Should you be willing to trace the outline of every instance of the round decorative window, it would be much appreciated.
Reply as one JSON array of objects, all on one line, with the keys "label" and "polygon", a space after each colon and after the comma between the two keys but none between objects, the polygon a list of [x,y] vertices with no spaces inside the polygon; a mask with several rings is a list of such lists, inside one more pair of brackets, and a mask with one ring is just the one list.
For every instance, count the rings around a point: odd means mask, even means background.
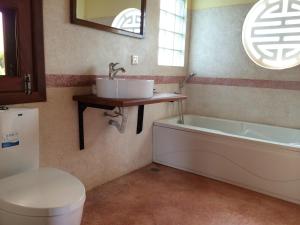
[{"label": "round decorative window", "polygon": [[296,0],[260,0],[255,4],[246,17],[243,28],[242,40],[245,49],[249,57],[259,66],[270,69],[277,69],[277,70],[290,68],[300,64],[300,1]]}]

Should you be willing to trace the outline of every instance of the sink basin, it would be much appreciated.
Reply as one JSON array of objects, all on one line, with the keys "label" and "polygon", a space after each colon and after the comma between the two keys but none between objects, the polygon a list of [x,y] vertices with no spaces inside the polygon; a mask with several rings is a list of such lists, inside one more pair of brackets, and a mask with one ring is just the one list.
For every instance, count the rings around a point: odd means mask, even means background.
[{"label": "sink basin", "polygon": [[100,78],[96,80],[97,92],[97,97],[105,98],[118,99],[132,99],[145,98],[149,98],[153,97],[154,80],[145,80],[123,79],[113,79],[115,80],[103,79]]}]

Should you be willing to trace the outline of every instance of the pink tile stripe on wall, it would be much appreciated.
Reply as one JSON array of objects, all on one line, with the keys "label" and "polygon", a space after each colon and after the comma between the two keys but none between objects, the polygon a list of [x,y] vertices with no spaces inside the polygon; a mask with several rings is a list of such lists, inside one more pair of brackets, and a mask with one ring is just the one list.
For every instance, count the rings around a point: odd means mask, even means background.
[{"label": "pink tile stripe on wall", "polygon": [[[194,77],[188,82],[191,84],[212,85],[231,86],[242,87],[265,88],[273,89],[294,90],[300,90],[300,81],[293,81],[271,80],[248,79],[230,78],[223,78],[201,77]],[[103,78],[108,76],[84,75],[47,75],[47,87],[73,87],[90,86],[95,83],[96,78]],[[178,83],[184,79],[184,76],[147,76],[141,75],[139,76],[119,76],[118,78],[132,79],[155,80],[155,84],[173,84]]]},{"label": "pink tile stripe on wall", "polygon": [[[47,75],[46,77],[47,87],[75,87],[86,86],[90,86],[95,83],[96,78],[107,78],[107,76],[85,75]],[[138,76],[133,76],[129,75],[131,76],[118,76],[118,78],[129,79],[136,79],[151,80],[155,80],[156,85],[157,84],[171,84],[178,83],[185,78],[183,77],[185,76],[146,76],[142,75]]]},{"label": "pink tile stripe on wall", "polygon": [[250,79],[228,78],[221,78],[201,77],[195,77],[191,79],[189,83],[195,84],[208,85],[214,85],[231,86],[244,87],[265,88],[274,89],[295,90],[300,90],[300,81],[292,81],[272,80],[268,80]]}]

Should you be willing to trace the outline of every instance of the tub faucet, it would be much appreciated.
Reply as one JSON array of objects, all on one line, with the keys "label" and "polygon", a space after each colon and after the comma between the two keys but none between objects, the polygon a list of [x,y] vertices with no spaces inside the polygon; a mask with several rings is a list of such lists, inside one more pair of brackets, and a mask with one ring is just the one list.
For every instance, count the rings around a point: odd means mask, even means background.
[{"label": "tub faucet", "polygon": [[124,73],[127,71],[122,67],[118,68],[114,68],[118,65],[120,64],[118,63],[110,63],[109,66],[109,79],[112,80],[117,76],[118,72],[122,71],[120,72]]},{"label": "tub faucet", "polygon": [[182,90],[187,82],[192,78],[197,75],[196,73],[192,73],[190,74],[183,79],[185,80],[182,80],[179,84],[179,93],[182,93]]}]

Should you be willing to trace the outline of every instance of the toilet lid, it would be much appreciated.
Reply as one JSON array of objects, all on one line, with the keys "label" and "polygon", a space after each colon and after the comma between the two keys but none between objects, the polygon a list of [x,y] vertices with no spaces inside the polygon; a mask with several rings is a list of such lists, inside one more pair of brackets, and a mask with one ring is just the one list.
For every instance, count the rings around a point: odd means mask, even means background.
[{"label": "toilet lid", "polygon": [[75,177],[65,172],[51,168],[41,168],[41,169],[30,171],[5,178],[0,180],[0,210],[15,214],[29,216],[55,216],[62,215],[79,208],[83,205],[86,198],[84,185]]}]

